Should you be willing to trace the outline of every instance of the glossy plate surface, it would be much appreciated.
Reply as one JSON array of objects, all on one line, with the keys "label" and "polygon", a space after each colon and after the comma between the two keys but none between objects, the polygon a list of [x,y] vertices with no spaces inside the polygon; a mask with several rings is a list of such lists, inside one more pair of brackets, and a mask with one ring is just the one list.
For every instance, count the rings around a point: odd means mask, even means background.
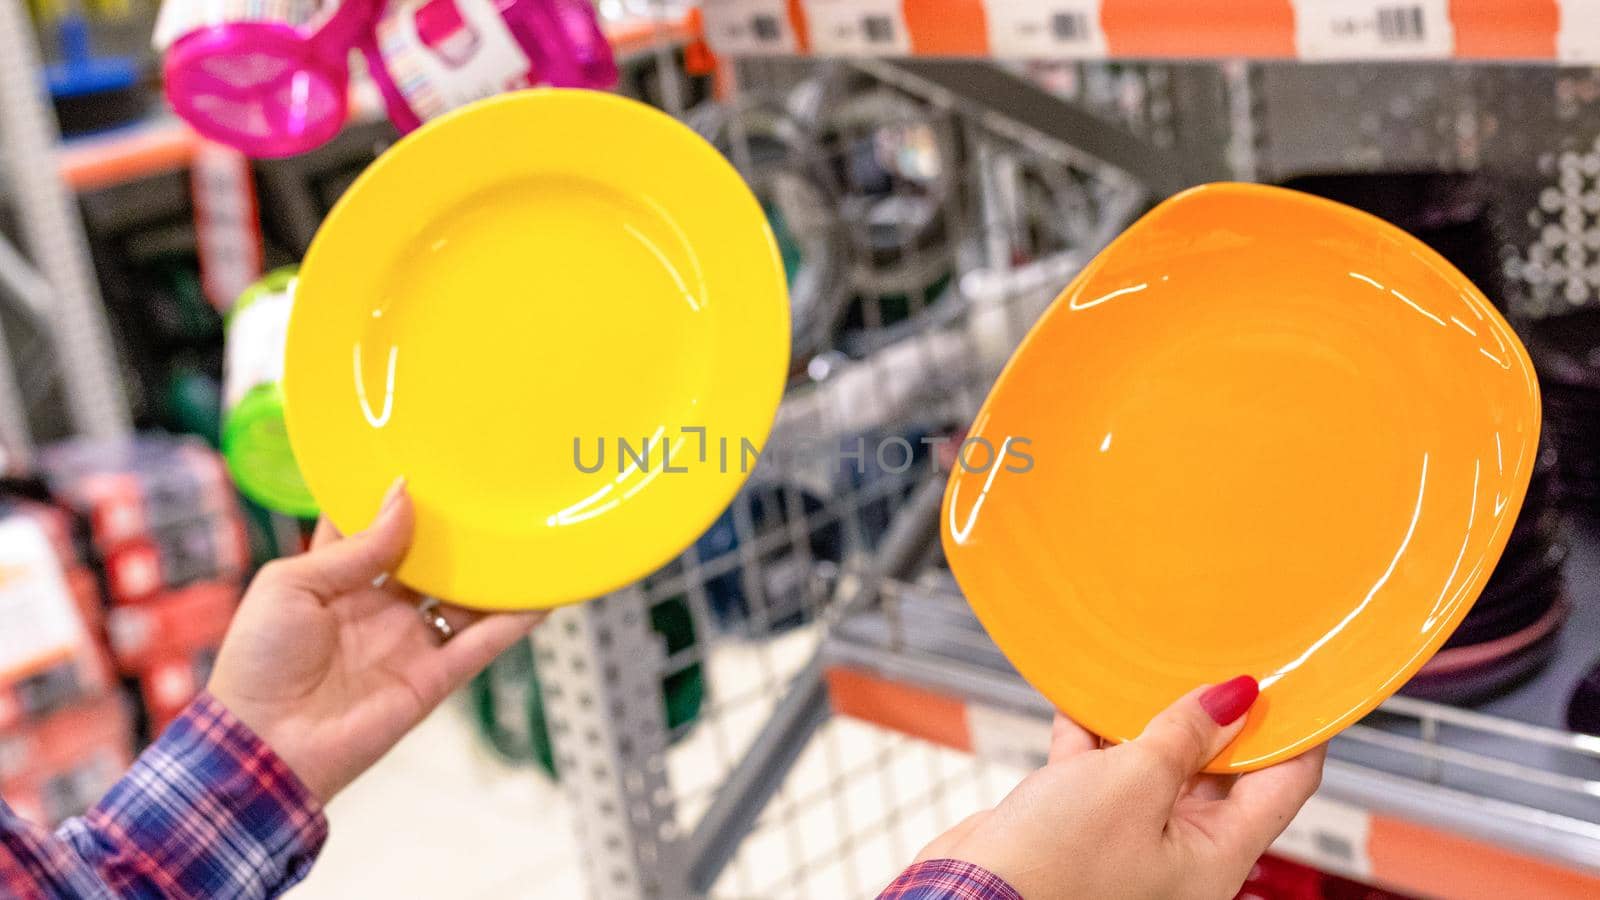
[{"label": "glossy plate surface", "polygon": [[503,95],[440,118],[399,142],[360,177],[328,217],[304,261],[289,331],[284,385],[289,436],[308,485],[332,521],[346,532],[367,525],[394,477],[406,475],[418,514],[412,549],[396,575],[417,590],[477,608],[535,608],[592,598],[651,572],[690,544],[729,502],[746,476],[739,463],[742,441],[759,449],[768,434],[787,368],[788,318],[784,272],[761,209],[730,164],[688,128],[650,107],[606,93],[548,89]]},{"label": "glossy plate surface", "polygon": [[1107,739],[1131,740],[1156,712],[1196,685],[1251,673],[1263,687],[1243,733],[1211,766],[1213,771],[1247,771],[1290,757],[1325,740],[1388,697],[1433,654],[1465,615],[1494,567],[1520,509],[1536,453],[1540,416],[1539,390],[1527,354],[1502,317],[1463,276],[1421,242],[1365,213],[1303,194],[1264,186],[1217,184],[1172,197],[1131,227],[1086,268],[1038,322],[998,380],[969,433],[999,451],[987,467],[983,445],[970,444],[947,487],[942,527],[946,555],[976,614],[1021,673],[1062,710]]}]

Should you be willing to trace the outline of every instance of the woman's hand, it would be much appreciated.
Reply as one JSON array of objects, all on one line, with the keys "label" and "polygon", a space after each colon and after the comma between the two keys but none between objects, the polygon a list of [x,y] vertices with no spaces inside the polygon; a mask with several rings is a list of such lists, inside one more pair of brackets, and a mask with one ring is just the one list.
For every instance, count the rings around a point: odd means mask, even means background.
[{"label": "woman's hand", "polygon": [[1058,898],[1233,898],[1257,860],[1319,785],[1325,754],[1323,746],[1275,766],[1234,777],[1199,773],[1238,734],[1258,691],[1253,679],[1242,677],[1215,687],[1196,689],[1159,715],[1135,741],[1102,749],[1098,739],[1064,717],[1056,717],[1047,766],[1029,776],[994,809],[974,815],[931,843],[917,859],[952,858],[980,865],[1005,879],[1027,900]]},{"label": "woman's hand", "polygon": [[446,697],[542,620],[543,613],[479,615],[440,607],[457,634],[446,643],[418,614],[419,595],[386,577],[404,556],[411,538],[414,510],[402,482],[395,482],[374,522],[364,531],[342,539],[326,520],[319,523],[310,552],[265,565],[247,590],[217,658],[208,689],[280,756],[324,803],[377,760]]}]

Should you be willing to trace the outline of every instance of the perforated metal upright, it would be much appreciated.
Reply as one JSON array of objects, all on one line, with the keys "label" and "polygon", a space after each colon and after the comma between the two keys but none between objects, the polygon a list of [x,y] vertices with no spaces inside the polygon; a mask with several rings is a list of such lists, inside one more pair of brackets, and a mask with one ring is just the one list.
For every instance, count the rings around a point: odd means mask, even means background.
[{"label": "perforated metal upright", "polygon": [[629,900],[678,896],[667,887],[668,848],[676,836],[672,794],[667,785],[665,756],[667,729],[658,675],[664,663],[662,648],[651,631],[643,591],[629,589],[585,604],[557,611],[534,635],[547,721],[562,786],[571,805],[591,896]]},{"label": "perforated metal upright", "polygon": [[[23,251],[31,258],[50,294],[38,312],[53,345],[52,361],[59,366],[74,431],[97,437],[115,437],[130,429],[129,413],[85,238],[71,194],[59,176],[54,151],[59,135],[57,124],[45,98],[34,34],[20,0],[0,0],[0,164],[0,200],[8,197],[14,206]],[[9,404],[0,413],[12,415],[21,404]]]}]

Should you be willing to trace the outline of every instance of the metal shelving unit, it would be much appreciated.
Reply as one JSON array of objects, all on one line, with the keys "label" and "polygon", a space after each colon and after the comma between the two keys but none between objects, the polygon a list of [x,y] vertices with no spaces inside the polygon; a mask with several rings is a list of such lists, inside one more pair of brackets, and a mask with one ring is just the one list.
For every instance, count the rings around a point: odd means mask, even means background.
[{"label": "metal shelving unit", "polygon": [[[1319,16],[1339,6],[1360,19],[1367,4],[1239,3],[1187,22],[1181,5],[1142,0],[1044,4],[990,0],[892,0],[885,2],[710,0],[703,6],[711,46],[723,56],[725,103],[789,116],[826,196],[848,217],[861,156],[908,166],[877,187],[898,213],[853,220],[852,315],[893,336],[865,341],[845,339],[798,365],[763,464],[731,511],[732,546],[697,546],[632,592],[558,613],[539,644],[550,660],[583,653],[587,674],[556,670],[542,680],[564,695],[598,671],[607,678],[659,677],[699,665],[706,691],[696,722],[667,734],[635,715],[640,731],[621,740],[569,723],[556,726],[557,753],[609,760],[606,804],[585,807],[586,854],[615,870],[658,877],[592,882],[596,897],[867,897],[943,828],[1000,797],[1044,755],[1050,708],[1003,660],[938,567],[936,453],[896,472],[841,482],[814,454],[862,435],[913,435],[970,419],[1015,342],[1081,264],[1150,202],[1193,183],[1226,178],[1267,181],[1328,172],[1477,172],[1493,187],[1501,301],[1516,321],[1559,314],[1600,297],[1600,216],[1600,70],[1550,64],[1598,59],[1569,3],[1552,16],[1461,1],[1417,4],[1428,39],[1394,47],[1314,39]],[[1470,711],[1400,697],[1337,740],[1323,789],[1281,839],[1276,851],[1351,877],[1421,894],[1591,896],[1600,888],[1600,741],[1565,731],[1557,711],[1600,629],[1600,556],[1583,548],[1567,569],[1576,609],[1559,659],[1519,693]],[[619,649],[582,637],[619,606],[638,612],[680,597],[694,618],[695,645],[663,654],[659,634]],[[851,137],[827,116],[862,92],[887,88],[922,108],[921,119]],[[947,285],[891,289],[859,274],[863,258],[885,266],[947,250],[953,262]],[[724,148],[760,192],[776,181],[767,120]],[[1058,27],[1048,13],[1086,15],[1087,44],[1001,34],[999,28]],[[1040,226],[1086,208],[1092,225],[1062,236]],[[938,147],[944,178],[915,178],[928,147]],[[651,678],[628,702],[660,705]],[[729,583],[739,586],[743,615],[727,616]],[[839,531],[842,551],[817,537]]]},{"label": "metal shelving unit", "polygon": [[0,341],[0,425],[0,436],[25,463],[33,444],[34,428],[29,415],[45,416],[57,380],[71,420],[66,430],[103,438],[120,436],[129,430],[129,415],[114,351],[73,197],[59,176],[55,149],[60,137],[39,76],[39,58],[28,16],[18,0],[0,0],[0,162],[0,204],[9,201],[21,249],[0,234],[0,301],[9,302],[13,326]]}]

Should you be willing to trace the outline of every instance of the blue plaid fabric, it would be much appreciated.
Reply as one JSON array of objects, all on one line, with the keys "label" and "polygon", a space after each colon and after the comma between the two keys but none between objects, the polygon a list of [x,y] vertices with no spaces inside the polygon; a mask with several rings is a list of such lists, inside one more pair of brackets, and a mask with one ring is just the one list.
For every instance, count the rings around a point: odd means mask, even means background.
[{"label": "blue plaid fabric", "polygon": [[908,868],[878,896],[878,900],[1022,900],[1020,894],[999,876],[977,865],[952,859],[934,859],[915,864]]},{"label": "blue plaid fabric", "polygon": [[278,757],[218,701],[204,693],[139,758],[127,775],[85,816],[65,822],[55,833],[21,819],[0,801],[0,896],[24,899],[68,897],[90,900],[225,898],[246,900],[276,896],[306,876],[327,835],[327,822],[316,799]]}]

